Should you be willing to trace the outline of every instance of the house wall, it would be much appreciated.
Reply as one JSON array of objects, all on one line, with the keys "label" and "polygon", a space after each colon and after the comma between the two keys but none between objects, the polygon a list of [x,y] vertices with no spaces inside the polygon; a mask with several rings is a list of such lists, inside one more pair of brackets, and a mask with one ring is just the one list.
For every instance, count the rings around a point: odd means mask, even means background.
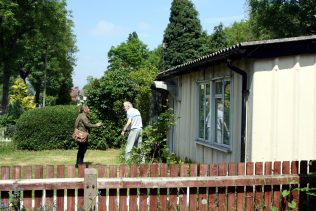
[{"label": "house wall", "polygon": [[282,57],[278,58],[257,60],[249,67],[252,73],[250,88],[250,94],[248,102],[247,143],[247,152],[246,156],[248,161],[255,161],[295,160],[316,159],[316,55],[300,55],[298,56]]},{"label": "house wall", "polygon": [[[231,71],[224,65],[220,65],[216,66],[212,66],[194,71],[193,72],[176,77],[177,85],[177,92],[176,96],[171,98],[174,112],[178,118],[174,127],[169,136],[169,146],[182,159],[187,158],[195,162],[204,163],[236,162],[240,161],[240,135],[241,113],[238,111],[241,111],[241,76]],[[232,75],[232,106],[234,109],[231,117],[232,123],[231,127],[232,137],[232,152],[224,152],[206,145],[201,144],[196,142],[198,127],[198,89],[197,82],[214,78],[215,77],[223,76],[224,75]]]}]

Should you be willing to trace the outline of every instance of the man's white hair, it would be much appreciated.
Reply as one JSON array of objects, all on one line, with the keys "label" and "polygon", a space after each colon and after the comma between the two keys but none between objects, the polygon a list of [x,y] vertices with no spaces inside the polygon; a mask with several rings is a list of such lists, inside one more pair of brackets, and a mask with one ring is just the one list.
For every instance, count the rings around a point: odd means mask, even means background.
[{"label": "man's white hair", "polygon": [[133,108],[133,106],[131,102],[127,101],[126,100],[123,104],[124,106],[129,108]]}]

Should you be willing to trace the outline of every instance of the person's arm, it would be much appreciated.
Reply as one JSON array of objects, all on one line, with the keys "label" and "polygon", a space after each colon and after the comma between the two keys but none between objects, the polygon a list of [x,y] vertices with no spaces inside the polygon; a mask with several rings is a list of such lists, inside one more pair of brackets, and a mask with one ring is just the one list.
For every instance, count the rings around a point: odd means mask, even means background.
[{"label": "person's arm", "polygon": [[127,122],[123,128],[122,132],[121,133],[122,136],[124,136],[124,135],[127,130],[127,129],[131,123],[132,121],[130,117],[127,121]]},{"label": "person's arm", "polygon": [[100,122],[99,122],[95,124],[90,123],[89,118],[88,120],[87,116],[83,116],[82,119],[82,121],[85,126],[85,127],[92,128],[100,127],[102,123]]}]

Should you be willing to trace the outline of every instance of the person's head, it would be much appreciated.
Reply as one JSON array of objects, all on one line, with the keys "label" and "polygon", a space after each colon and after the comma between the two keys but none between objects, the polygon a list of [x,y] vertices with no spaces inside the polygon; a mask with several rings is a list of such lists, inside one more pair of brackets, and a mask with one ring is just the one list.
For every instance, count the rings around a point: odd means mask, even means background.
[{"label": "person's head", "polygon": [[84,113],[82,112],[88,113],[89,111],[89,109],[87,105],[81,105],[79,111],[80,113]]},{"label": "person's head", "polygon": [[224,108],[222,103],[219,103],[218,106],[218,110],[223,111]]},{"label": "person's head", "polygon": [[132,103],[128,102],[130,101],[125,101],[123,104],[124,110],[127,111],[128,109],[133,107]]}]

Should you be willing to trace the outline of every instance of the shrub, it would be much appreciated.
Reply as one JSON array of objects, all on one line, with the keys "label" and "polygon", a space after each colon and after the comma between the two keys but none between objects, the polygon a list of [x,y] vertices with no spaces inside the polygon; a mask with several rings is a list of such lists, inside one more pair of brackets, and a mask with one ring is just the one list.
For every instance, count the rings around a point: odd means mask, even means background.
[{"label": "shrub", "polygon": [[142,136],[142,141],[141,146],[137,148],[133,147],[129,160],[127,160],[127,163],[141,163],[145,161],[147,163],[151,163],[155,162],[162,163],[180,163],[182,162],[175,154],[170,152],[167,143],[167,135],[168,131],[175,123],[175,117],[172,113],[170,109],[165,112],[161,113],[155,122],[151,125],[146,126],[143,131]]},{"label": "shrub", "polygon": [[[115,123],[109,120],[105,120],[101,122],[104,124],[99,128],[94,128],[90,131],[89,140],[89,149],[95,149],[104,150],[108,148],[116,148],[120,146],[121,146],[122,142],[125,142],[124,138],[120,137],[121,128],[116,128]],[[94,109],[91,109],[89,115],[89,119],[91,123],[95,123],[100,121],[100,119],[98,119],[98,115],[94,112]]]},{"label": "shrub", "polygon": [[76,147],[76,145],[72,139],[71,135],[73,131],[74,125],[75,120],[78,114],[78,110],[77,106],[48,106],[44,108],[39,108],[30,110],[23,113],[16,123],[16,131],[13,137],[13,139],[18,149],[31,150],[59,149],[68,149]]},{"label": "shrub", "polygon": [[[24,112],[22,116],[18,120],[16,126],[16,132],[13,139],[16,144],[18,149],[29,150],[63,149],[68,149],[77,148],[77,144],[73,140],[71,136],[74,129],[75,120],[78,115],[78,106],[74,105],[70,105],[64,106],[58,105],[56,106],[50,106],[35,109]],[[94,128],[90,131],[89,142],[89,149],[97,149],[102,150],[110,147],[117,146],[121,143],[110,142],[109,144],[107,141],[113,139],[118,133],[110,122],[105,122],[101,128]],[[95,123],[99,121],[95,113],[92,110],[89,116],[91,123]]]}]

